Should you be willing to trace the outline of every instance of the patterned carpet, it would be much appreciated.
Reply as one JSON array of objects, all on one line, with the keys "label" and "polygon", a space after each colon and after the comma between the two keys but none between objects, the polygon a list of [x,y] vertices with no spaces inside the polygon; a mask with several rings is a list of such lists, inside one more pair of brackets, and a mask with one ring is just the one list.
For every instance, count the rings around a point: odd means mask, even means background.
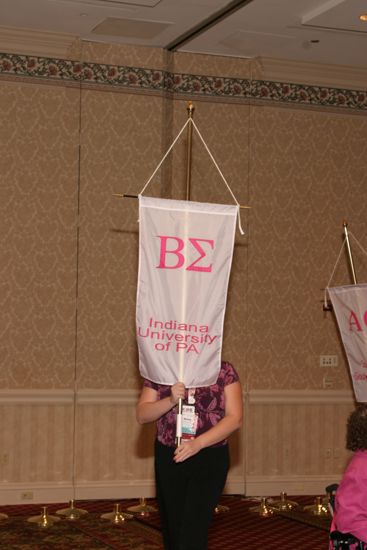
[{"label": "patterned carpet", "polygon": [[[103,501],[78,501],[75,506],[88,510],[88,514],[75,521],[62,520],[47,529],[40,528],[37,524],[29,523],[26,518],[40,514],[42,505],[10,506],[0,507],[0,512],[8,514],[9,518],[0,522],[0,550],[9,550],[163,550],[158,512],[143,517],[135,515],[134,519],[116,525],[100,516],[105,513],[113,511],[115,501]],[[269,550],[323,550],[327,547],[330,518],[315,517],[303,511],[303,506],[314,502],[314,497],[288,497],[300,503],[297,511],[274,516],[269,518],[263,518],[249,511],[250,508],[259,504],[257,500],[244,499],[239,496],[223,496],[220,503],[229,507],[229,511],[214,515],[209,537],[209,550],[256,550],[262,548]],[[120,509],[126,512],[128,507],[138,504],[136,500],[125,500],[120,502]],[[65,503],[48,505],[48,513],[55,515],[60,508],[65,508]],[[155,504],[153,500],[148,504]]]},{"label": "patterned carpet", "polygon": [[[109,513],[114,510],[115,501],[80,501],[76,503],[76,507],[86,509],[89,513],[74,521],[64,519],[45,529],[27,521],[28,517],[40,516],[42,505],[32,505],[6,506],[0,507],[0,512],[8,514],[9,518],[0,522],[0,550],[75,550],[79,549],[88,550],[163,550],[160,532],[133,519],[120,524],[115,524],[108,520],[100,518],[102,514]],[[68,504],[47,504],[47,514],[57,516],[56,511],[65,508]],[[136,500],[126,500],[119,504],[122,512],[132,505],[137,505]]]},{"label": "patterned carpet", "polygon": [[[268,518],[261,517],[257,514],[250,512],[250,508],[259,506],[259,499],[244,499],[239,496],[223,496],[219,503],[229,508],[229,512],[219,513],[214,516],[209,535],[209,550],[256,550],[261,549],[274,550],[325,550],[328,546],[328,535],[330,523],[330,517],[317,517],[303,510],[304,506],[314,503],[315,497],[309,496],[288,497],[300,505],[295,511],[278,514]],[[137,520],[158,530],[160,529],[159,514],[153,514],[145,518],[140,518]]]}]

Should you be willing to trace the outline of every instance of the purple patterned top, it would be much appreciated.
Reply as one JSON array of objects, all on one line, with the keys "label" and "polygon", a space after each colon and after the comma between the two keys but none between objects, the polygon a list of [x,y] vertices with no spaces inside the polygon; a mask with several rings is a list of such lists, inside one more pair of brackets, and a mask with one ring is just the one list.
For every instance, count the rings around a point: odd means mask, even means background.
[{"label": "purple patterned top", "polygon": [[[207,431],[221,420],[224,416],[225,412],[224,387],[240,380],[234,368],[230,363],[222,361],[220,370],[216,384],[206,387],[196,388],[194,396],[195,402],[195,411],[198,416],[198,421],[196,435],[197,436]],[[170,447],[175,446],[177,406],[173,408],[157,420],[157,439],[163,444]],[[157,384],[144,378],[144,387],[148,387],[157,391],[157,400],[170,396],[171,386]],[[224,440],[212,446],[220,446],[226,444],[228,440]],[[186,390],[184,405],[188,403],[188,390]]]}]

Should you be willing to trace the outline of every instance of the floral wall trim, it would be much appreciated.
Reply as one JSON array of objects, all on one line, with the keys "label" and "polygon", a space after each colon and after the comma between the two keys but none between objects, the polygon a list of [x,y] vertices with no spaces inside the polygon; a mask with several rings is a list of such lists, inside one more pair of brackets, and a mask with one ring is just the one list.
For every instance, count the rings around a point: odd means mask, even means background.
[{"label": "floral wall trim", "polygon": [[117,87],[121,89],[130,89],[151,92],[168,92],[174,94],[188,94],[199,97],[221,98],[247,101],[251,100],[325,107],[338,107],[357,110],[367,110],[367,90],[354,90],[290,83],[212,76],[172,73],[160,70],[94,63],[90,63],[6,53],[0,53],[0,75],[6,75],[38,78],[61,82],[70,82]]}]

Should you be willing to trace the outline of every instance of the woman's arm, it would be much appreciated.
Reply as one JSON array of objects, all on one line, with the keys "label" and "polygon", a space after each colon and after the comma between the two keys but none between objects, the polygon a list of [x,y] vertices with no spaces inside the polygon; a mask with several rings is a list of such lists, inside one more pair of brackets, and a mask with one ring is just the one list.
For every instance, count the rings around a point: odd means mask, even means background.
[{"label": "woman's arm", "polygon": [[174,459],[177,462],[181,462],[194,455],[204,448],[220,442],[241,426],[242,422],[242,391],[240,382],[235,382],[224,387],[225,405],[225,416],[214,426],[204,433],[200,435],[195,439],[184,442],[176,449]]},{"label": "woman's arm", "polygon": [[185,387],[183,383],[179,382],[171,387],[171,395],[160,400],[157,400],[158,393],[154,389],[147,387],[143,387],[136,409],[136,416],[138,423],[143,424],[157,420],[171,409],[177,404],[179,399],[185,397]]}]

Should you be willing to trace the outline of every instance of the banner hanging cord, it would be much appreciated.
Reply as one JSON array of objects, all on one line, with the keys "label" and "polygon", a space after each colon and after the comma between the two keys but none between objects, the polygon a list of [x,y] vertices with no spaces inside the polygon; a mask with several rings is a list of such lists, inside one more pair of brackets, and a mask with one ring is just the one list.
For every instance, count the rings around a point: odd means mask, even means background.
[{"label": "banner hanging cord", "polygon": [[354,239],[357,244],[364,254],[367,256],[367,252],[357,239],[351,231],[349,229],[349,235],[351,235]]},{"label": "banner hanging cord", "polygon": [[214,157],[208,147],[197,126],[192,118],[188,118],[178,134],[163,157],[150,177],[147,181],[142,189],[139,194],[142,196],[148,186],[175,145],[185,129],[188,124],[192,123],[194,128],[216,168],[221,177],[230,193],[237,207],[238,226],[241,235],[245,235],[241,224],[240,205],[230,187],[227,181]]},{"label": "banner hanging cord", "polygon": [[139,194],[142,195],[161,166],[171,151],[183,132],[190,121],[190,119],[187,119],[187,120],[167,151],[163,157],[150,177],[145,184],[143,188],[140,192]]},{"label": "banner hanging cord", "polygon": [[219,167],[214,157],[209,149],[198,128],[196,124],[192,118],[191,120],[192,124],[201,140],[212,161],[225,184],[237,206],[238,214],[238,222],[239,228],[241,235],[244,235],[244,231],[243,231],[241,223],[240,210],[240,205],[232,191],[227,181]]},{"label": "banner hanging cord", "polygon": [[346,242],[346,238],[344,238],[343,242],[340,249],[337,259],[335,264],[330,278],[325,288],[324,295],[324,306],[326,309],[328,305],[327,302],[327,295],[328,289],[332,280],[338,264],[340,260],[341,255]]}]

